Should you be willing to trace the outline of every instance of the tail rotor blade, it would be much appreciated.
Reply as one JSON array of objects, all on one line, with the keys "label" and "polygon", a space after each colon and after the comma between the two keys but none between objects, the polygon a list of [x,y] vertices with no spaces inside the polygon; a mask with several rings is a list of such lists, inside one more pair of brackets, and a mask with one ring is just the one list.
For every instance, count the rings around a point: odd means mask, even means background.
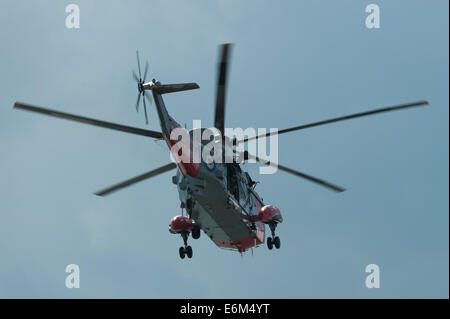
[{"label": "tail rotor blade", "polygon": [[139,78],[142,79],[141,72],[140,64],[140,60],[138,50],[136,50],[137,62],[138,64]]},{"label": "tail rotor blade", "polygon": [[144,91],[144,94],[150,102],[151,103],[152,103],[152,99],[151,96],[146,92],[148,91]]},{"label": "tail rotor blade", "polygon": [[148,124],[147,110],[146,109],[145,97],[143,97],[142,101],[143,99],[143,103],[145,116],[146,124]]},{"label": "tail rotor blade", "polygon": [[137,82],[139,82],[139,78],[138,77],[134,71],[132,71],[132,75],[134,80]]},{"label": "tail rotor blade", "polygon": [[145,97],[147,97],[147,98],[151,105],[152,105],[152,98],[145,90],[144,93]]},{"label": "tail rotor blade", "polygon": [[140,101],[141,95],[142,94],[138,94],[136,105],[136,110],[138,113]]},{"label": "tail rotor blade", "polygon": [[143,81],[144,83],[148,72],[149,64],[147,59],[145,66],[145,68],[143,77]]}]

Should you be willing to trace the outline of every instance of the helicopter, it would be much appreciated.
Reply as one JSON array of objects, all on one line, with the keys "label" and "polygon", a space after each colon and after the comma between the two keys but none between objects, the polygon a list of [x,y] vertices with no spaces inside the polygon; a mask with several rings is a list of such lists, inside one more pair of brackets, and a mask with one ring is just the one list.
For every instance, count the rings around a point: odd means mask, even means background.
[{"label": "helicopter", "polygon": [[[172,182],[177,186],[182,214],[172,218],[169,225],[169,233],[180,235],[184,243],[178,250],[180,259],[193,257],[193,249],[188,243],[188,238],[199,239],[202,232],[212,240],[218,247],[242,253],[266,243],[268,250],[281,248],[280,238],[276,234],[276,228],[283,220],[280,209],[274,205],[267,204],[255,190],[257,184],[241,166],[243,162],[251,160],[267,166],[271,166],[337,192],[344,192],[344,188],[300,171],[273,162],[237,148],[239,144],[276,135],[361,117],[420,106],[428,105],[428,101],[423,101],[381,108],[302,125],[240,139],[225,137],[225,105],[230,54],[232,43],[220,45],[217,78],[214,128],[195,128],[188,132],[190,137],[212,129],[214,138],[224,142],[221,147],[225,153],[230,151],[234,156],[231,161],[218,161],[202,158],[200,162],[182,159],[174,146],[179,143],[179,139],[174,138],[172,133],[182,127],[169,113],[164,103],[163,94],[199,89],[199,84],[192,83],[163,84],[155,79],[146,82],[149,67],[148,60],[142,74],[139,52],[136,51],[138,74],[131,72],[137,84],[138,93],[135,107],[138,112],[142,100],[146,124],[148,119],[146,100],[154,101],[160,124],[161,132],[138,128],[76,115],[18,102],[14,103],[14,108],[79,122],[91,125],[165,141],[171,153],[177,160],[96,192],[97,196],[104,196],[153,177],[176,169],[176,173],[172,178]],[[207,146],[204,141],[197,141],[200,150]],[[266,224],[271,232],[266,239]],[[186,147],[190,148],[194,142],[190,141]]]}]

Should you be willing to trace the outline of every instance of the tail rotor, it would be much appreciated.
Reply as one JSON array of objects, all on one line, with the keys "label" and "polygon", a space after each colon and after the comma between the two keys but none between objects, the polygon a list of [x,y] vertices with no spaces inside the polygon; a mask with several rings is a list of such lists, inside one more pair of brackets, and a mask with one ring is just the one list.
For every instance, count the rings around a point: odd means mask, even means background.
[{"label": "tail rotor", "polygon": [[148,124],[148,118],[147,114],[145,98],[147,98],[150,102],[152,105],[152,100],[150,96],[145,91],[143,86],[147,75],[149,66],[148,61],[146,61],[144,72],[143,76],[142,77],[141,70],[140,59],[138,50],[137,52],[136,50],[137,63],[138,67],[138,71],[139,77],[133,70],[132,74],[134,79],[137,83],[138,89],[138,94],[136,104],[136,111],[139,112],[139,108],[141,99],[141,95],[144,108],[144,112],[145,116],[146,124]]}]

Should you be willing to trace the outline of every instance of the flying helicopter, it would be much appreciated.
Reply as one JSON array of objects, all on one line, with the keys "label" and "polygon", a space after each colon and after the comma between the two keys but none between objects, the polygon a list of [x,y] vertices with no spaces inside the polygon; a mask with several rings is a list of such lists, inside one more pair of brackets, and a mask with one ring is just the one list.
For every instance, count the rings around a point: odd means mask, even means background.
[{"label": "flying helicopter", "polygon": [[[170,221],[169,228],[170,233],[181,235],[184,244],[179,249],[180,258],[193,258],[193,249],[188,243],[188,238],[199,239],[202,231],[220,248],[243,252],[266,243],[269,250],[281,248],[281,240],[276,234],[276,228],[283,220],[280,209],[264,202],[263,198],[255,191],[256,183],[241,166],[242,162],[252,160],[264,165],[276,166],[280,170],[286,172],[337,192],[344,192],[344,188],[308,174],[259,157],[246,151],[237,151],[237,145],[272,136],[370,115],[428,105],[428,101],[423,101],[381,108],[288,128],[264,134],[238,139],[225,136],[225,105],[231,44],[222,44],[219,49],[219,56],[214,123],[213,129],[220,134],[219,139],[228,142],[223,145],[224,151],[231,151],[235,156],[231,162],[204,160],[198,163],[186,160],[172,162],[96,192],[97,196],[106,196],[114,192],[169,171],[176,170],[176,174],[172,177],[172,181],[177,187],[182,210],[187,212],[176,216]],[[148,60],[142,73],[139,51],[136,51],[138,74],[133,71],[132,75],[137,84],[138,93],[135,107],[138,112],[142,101],[146,121],[148,125],[147,105],[145,100],[154,101],[160,124],[161,132],[123,125],[71,114],[18,102],[14,103],[14,108],[79,122],[91,125],[165,141],[169,149],[173,153],[173,146],[179,141],[170,135],[173,131],[182,127],[169,113],[164,103],[163,94],[199,89],[198,83],[163,84],[155,79],[146,82],[149,67]],[[191,138],[198,129],[202,133],[209,128],[197,128],[188,132]],[[266,224],[272,233],[265,239]],[[200,142],[199,148],[206,147],[205,143]]]}]

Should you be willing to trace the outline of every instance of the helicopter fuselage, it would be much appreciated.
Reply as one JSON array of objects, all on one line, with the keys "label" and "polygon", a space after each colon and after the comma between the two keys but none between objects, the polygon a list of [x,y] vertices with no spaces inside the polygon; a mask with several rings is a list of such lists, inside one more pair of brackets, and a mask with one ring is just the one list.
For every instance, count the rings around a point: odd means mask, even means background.
[{"label": "helicopter fuselage", "polygon": [[[188,214],[210,239],[218,246],[222,248],[243,251],[264,244],[265,228],[263,222],[251,220],[257,216],[262,205],[254,193],[250,191],[251,185],[247,174],[241,170],[232,170],[232,164],[236,168],[236,164],[218,163],[208,163],[202,162],[199,167],[197,176],[183,175],[179,169],[173,178],[173,182],[177,185],[182,208],[185,208]],[[231,173],[235,183],[235,195],[231,192],[230,177]]]}]

